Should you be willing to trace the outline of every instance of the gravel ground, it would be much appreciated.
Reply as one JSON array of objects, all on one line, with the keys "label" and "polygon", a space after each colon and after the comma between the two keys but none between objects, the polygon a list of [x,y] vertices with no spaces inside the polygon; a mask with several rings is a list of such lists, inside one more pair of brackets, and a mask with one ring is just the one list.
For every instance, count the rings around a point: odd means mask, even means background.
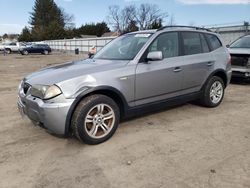
[{"label": "gravel ground", "polygon": [[99,187],[109,188],[124,187],[135,188],[140,187],[153,188],[157,187],[178,188],[250,188],[250,84],[236,83],[232,84],[227,88],[224,101],[218,108],[212,109],[205,108],[189,103],[164,111],[133,119],[122,123],[113,137],[105,143],[95,146],[90,146],[82,144],[74,138],[63,139],[52,136],[40,128],[35,126],[27,119],[21,119],[16,107],[17,93],[17,87],[20,81],[26,74],[50,65],[83,58],[83,55],[76,56],[72,54],[55,53],[47,56],[37,55],[22,56],[18,54],[13,54],[6,56],[0,55],[0,168],[0,187],[23,187],[27,188],[32,187],[38,188],[43,187],[55,188],[82,187],[94,188]]}]

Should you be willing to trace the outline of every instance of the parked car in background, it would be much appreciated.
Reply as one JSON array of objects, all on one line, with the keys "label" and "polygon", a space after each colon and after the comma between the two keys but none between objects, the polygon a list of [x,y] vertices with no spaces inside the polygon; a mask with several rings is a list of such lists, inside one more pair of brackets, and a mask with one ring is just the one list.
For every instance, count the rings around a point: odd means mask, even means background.
[{"label": "parked car in background", "polygon": [[229,48],[228,47],[231,56],[232,72],[232,76],[235,77],[247,79],[250,79],[250,35],[246,35],[238,39],[228,46]]},{"label": "parked car in background", "polygon": [[231,71],[230,56],[227,49],[222,44],[219,38],[216,34],[202,28],[177,26],[170,26],[154,30],[141,31],[125,34],[113,40],[104,47],[91,59],[72,62],[44,69],[27,76],[21,82],[19,88],[18,107],[21,113],[27,115],[32,121],[53,133],[66,136],[73,134],[80,140],[88,144],[98,144],[107,140],[114,134],[118,126],[120,119],[149,110],[194,100],[199,100],[202,105],[212,108],[217,106],[222,102],[224,95],[224,90],[231,80]]},{"label": "parked car in background", "polygon": [[29,46],[28,46],[20,49],[20,53],[23,55],[33,54],[34,53],[38,53],[42,54],[47,55],[52,51],[50,47],[48,46],[50,45],[44,44],[34,44]]},{"label": "parked car in background", "polygon": [[4,44],[1,43],[0,46],[0,51],[3,51],[4,49]]},{"label": "parked car in background", "polygon": [[7,54],[10,54],[14,52],[19,52],[20,49],[26,46],[22,43],[20,42],[10,42],[12,43],[7,43],[3,45],[4,48]]}]

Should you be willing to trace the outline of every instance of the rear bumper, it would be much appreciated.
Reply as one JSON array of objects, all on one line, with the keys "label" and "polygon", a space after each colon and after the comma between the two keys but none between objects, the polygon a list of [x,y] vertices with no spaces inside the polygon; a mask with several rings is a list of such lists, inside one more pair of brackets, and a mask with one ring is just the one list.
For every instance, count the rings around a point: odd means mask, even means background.
[{"label": "rear bumper", "polygon": [[67,115],[70,107],[73,101],[71,100],[60,101],[60,103],[55,103],[54,101],[50,103],[46,103],[42,100],[29,95],[29,96],[22,97],[19,95],[17,104],[18,104],[19,111],[20,111],[22,115],[26,115],[28,118],[42,127],[48,130],[48,132],[61,136],[65,136],[66,118]]}]

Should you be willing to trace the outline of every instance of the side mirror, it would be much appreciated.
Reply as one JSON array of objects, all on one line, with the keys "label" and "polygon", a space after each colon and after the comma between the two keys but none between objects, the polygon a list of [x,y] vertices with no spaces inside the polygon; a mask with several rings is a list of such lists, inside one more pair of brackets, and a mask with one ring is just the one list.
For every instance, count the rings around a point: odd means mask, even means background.
[{"label": "side mirror", "polygon": [[228,48],[231,46],[228,44],[225,46]]},{"label": "side mirror", "polygon": [[152,61],[156,61],[161,60],[163,59],[163,55],[161,51],[156,51],[152,52],[149,52],[147,56],[147,59]]}]

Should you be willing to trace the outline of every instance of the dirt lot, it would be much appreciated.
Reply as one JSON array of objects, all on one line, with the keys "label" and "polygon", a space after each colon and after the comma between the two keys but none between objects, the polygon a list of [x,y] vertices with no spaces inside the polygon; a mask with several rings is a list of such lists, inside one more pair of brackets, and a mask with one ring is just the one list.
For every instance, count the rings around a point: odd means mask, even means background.
[{"label": "dirt lot", "polygon": [[17,88],[20,81],[26,74],[52,64],[79,59],[84,57],[67,54],[56,54],[47,56],[39,55],[22,56],[17,54],[5,56],[0,54],[0,163],[0,187],[27,187],[48,187],[52,188],[59,187],[86,187],[90,188],[105,187],[120,187],[133,188],[142,187],[153,188],[157,187],[178,188],[227,188],[250,187],[250,84],[232,84],[227,89],[224,102],[218,108],[212,109],[203,108],[192,104],[186,104],[169,110],[156,113],[128,121],[122,123],[115,135],[108,142],[95,146],[84,145],[72,138],[68,139],[57,138],[47,133],[42,129],[34,126],[29,120],[21,118],[16,108]]}]

